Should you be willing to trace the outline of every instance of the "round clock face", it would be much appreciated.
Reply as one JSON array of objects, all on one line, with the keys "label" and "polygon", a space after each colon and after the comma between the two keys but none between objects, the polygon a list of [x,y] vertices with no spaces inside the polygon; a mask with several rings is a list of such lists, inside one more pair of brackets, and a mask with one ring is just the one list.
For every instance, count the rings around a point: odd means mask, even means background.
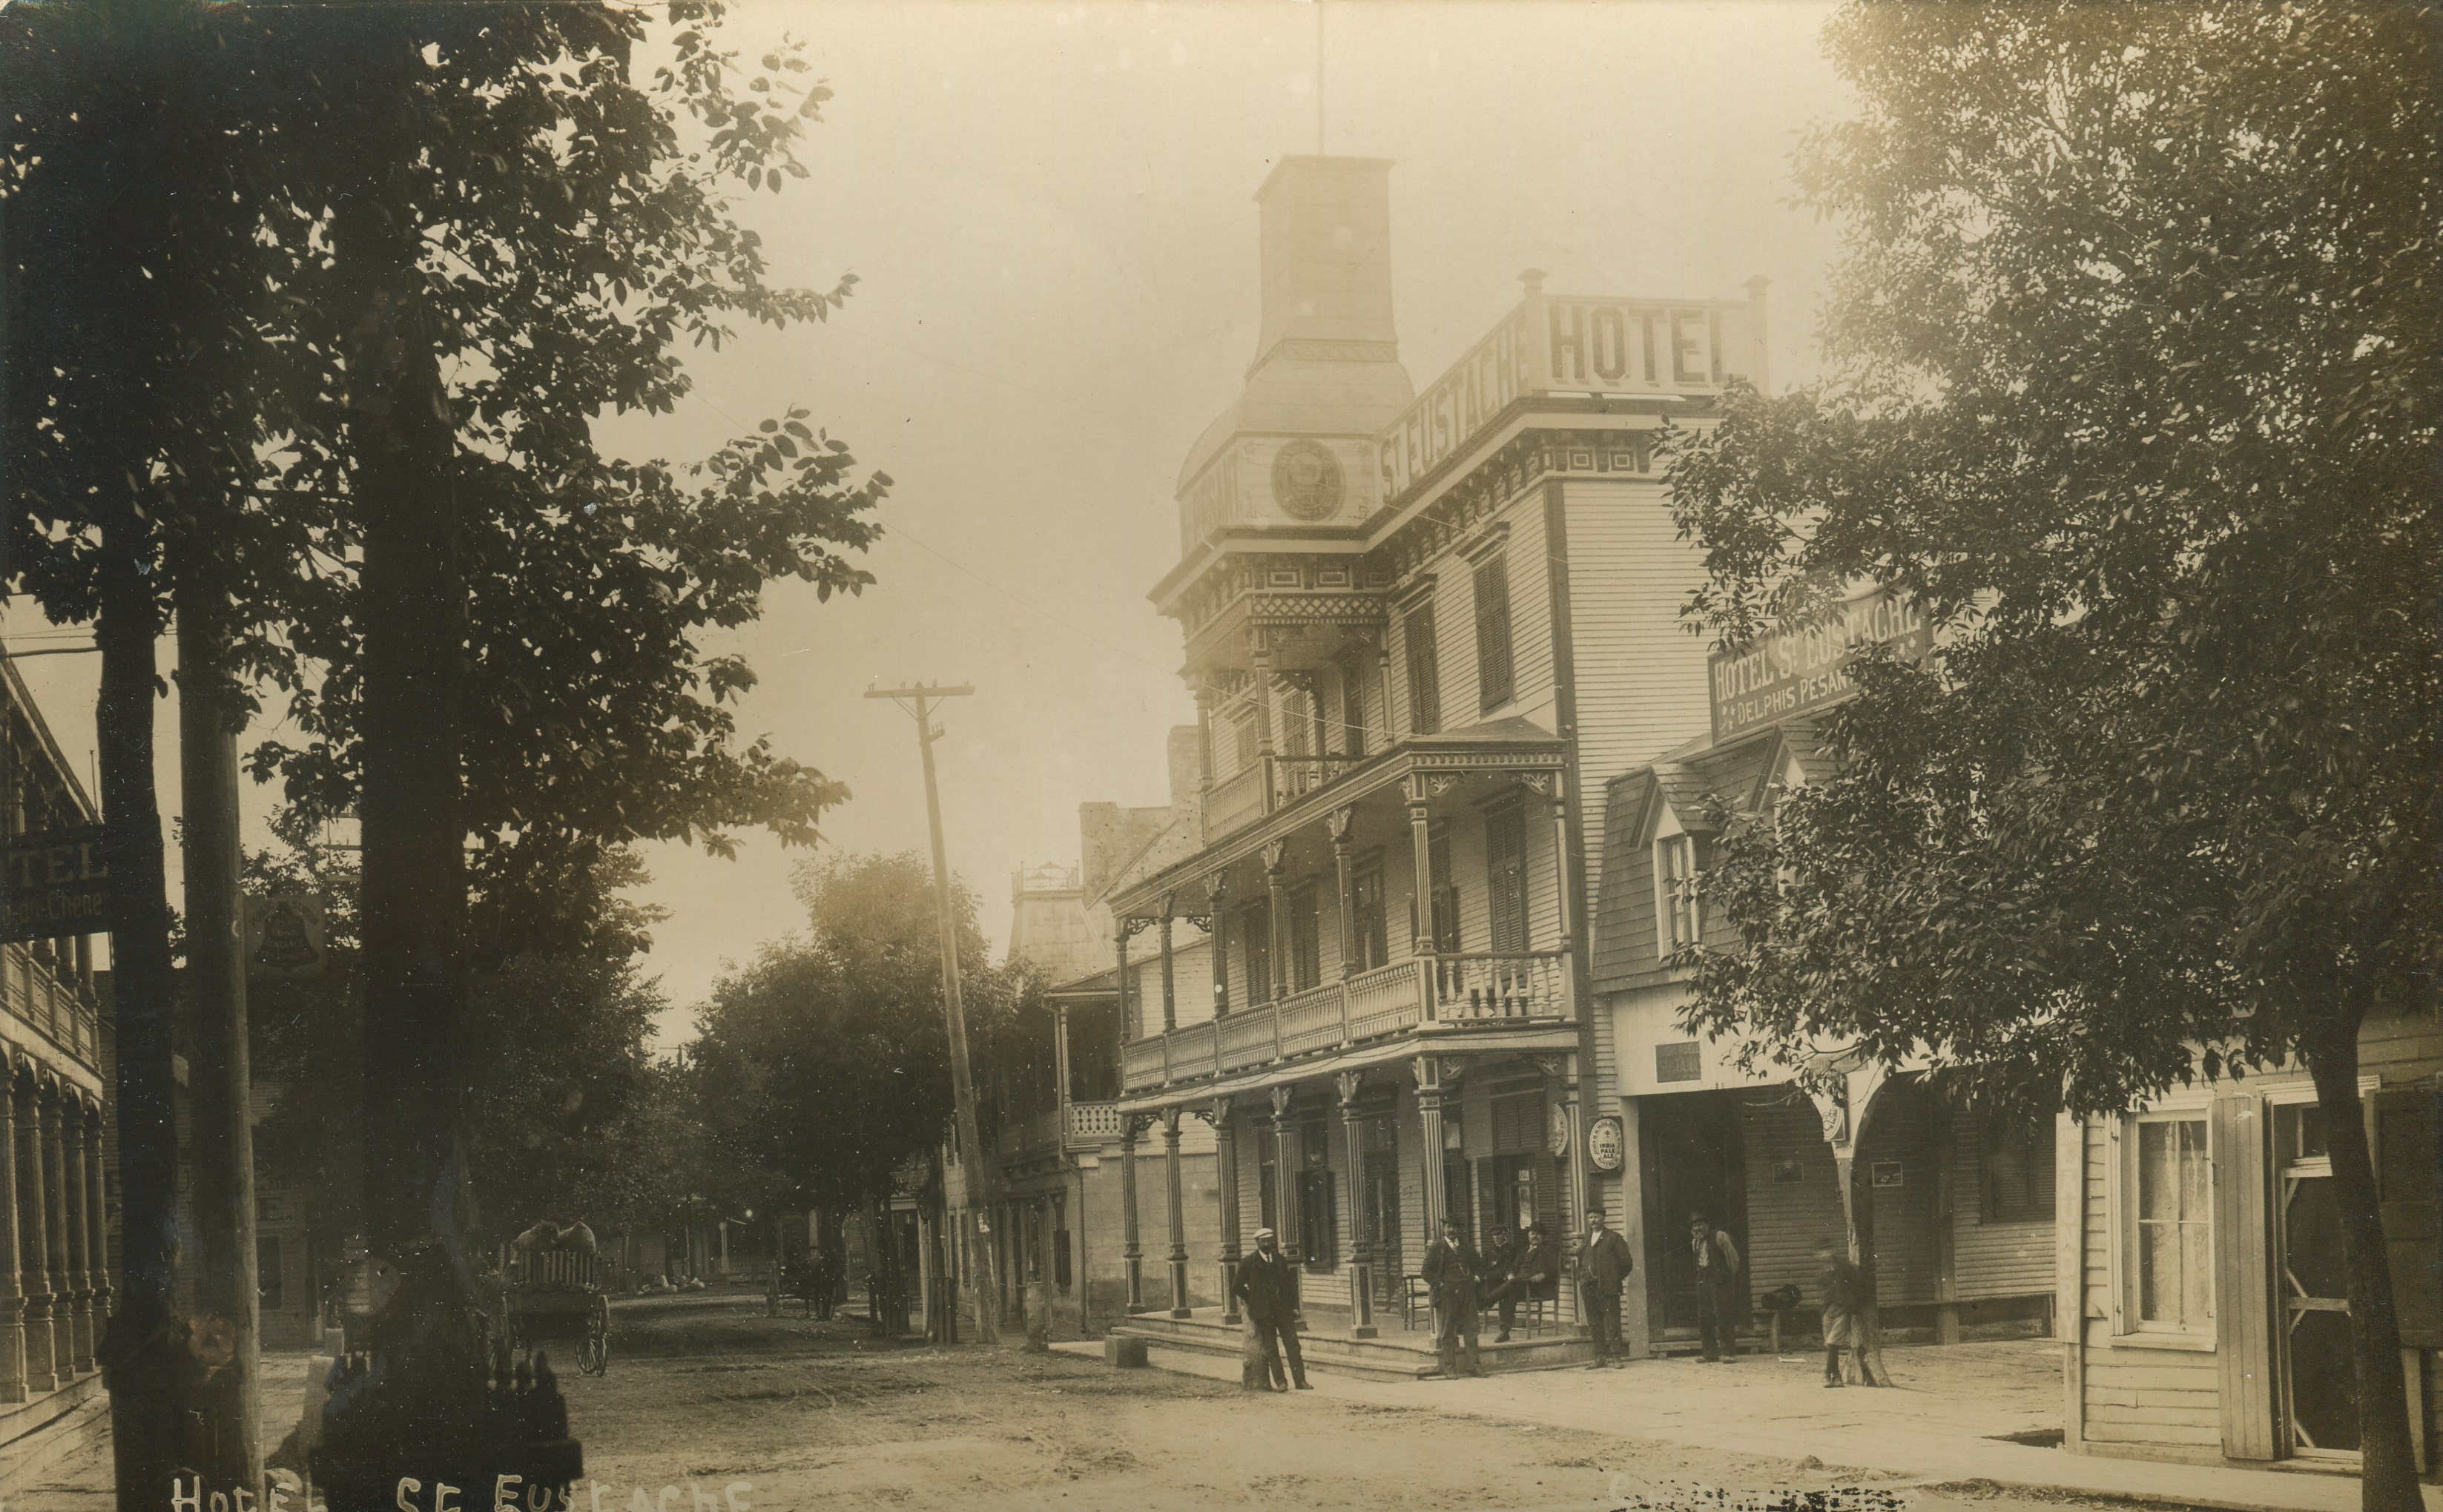
[{"label": "round clock face", "polygon": [[1570,1125],[1567,1109],[1560,1103],[1550,1104],[1548,1115],[1548,1152],[1556,1158],[1567,1157],[1570,1146]]},{"label": "round clock face", "polygon": [[1588,1136],[1588,1153],[1589,1160],[1600,1171],[1607,1173],[1621,1169],[1624,1154],[1623,1125],[1618,1118],[1607,1116],[1598,1120],[1590,1126]]},{"label": "round clock face", "polygon": [[1327,446],[1309,438],[1288,442],[1275,455],[1272,467],[1272,483],[1275,496],[1291,515],[1304,520],[1323,520],[1338,513],[1346,490],[1342,465]]}]

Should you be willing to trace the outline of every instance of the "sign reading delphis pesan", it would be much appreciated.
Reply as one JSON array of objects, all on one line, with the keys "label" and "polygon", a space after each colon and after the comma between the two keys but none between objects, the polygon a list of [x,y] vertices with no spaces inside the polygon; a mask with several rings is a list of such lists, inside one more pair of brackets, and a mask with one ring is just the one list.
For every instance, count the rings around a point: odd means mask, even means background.
[{"label": "sign reading delphis pesan", "polygon": [[4,885],[0,885],[0,939],[11,942],[108,932],[108,895],[103,826],[90,825],[10,836],[8,842]]},{"label": "sign reading delphis pesan", "polygon": [[1855,689],[1850,668],[1870,646],[1888,646],[1897,660],[1920,659],[1931,646],[1930,629],[1921,610],[1883,588],[1851,598],[1814,624],[1801,630],[1772,633],[1735,650],[1714,653],[1709,665],[1713,738],[1717,742],[1785,719],[1818,710],[1841,701]]}]

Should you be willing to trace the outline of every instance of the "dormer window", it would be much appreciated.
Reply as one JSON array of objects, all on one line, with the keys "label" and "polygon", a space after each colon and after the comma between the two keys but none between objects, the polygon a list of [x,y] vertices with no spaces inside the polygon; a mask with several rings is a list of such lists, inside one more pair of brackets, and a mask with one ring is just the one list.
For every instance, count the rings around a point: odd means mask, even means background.
[{"label": "dormer window", "polygon": [[1702,877],[1698,836],[1675,829],[1675,832],[1659,836],[1654,843],[1654,867],[1656,883],[1659,955],[1666,956],[1700,943],[1703,925],[1702,901],[1699,892]]}]

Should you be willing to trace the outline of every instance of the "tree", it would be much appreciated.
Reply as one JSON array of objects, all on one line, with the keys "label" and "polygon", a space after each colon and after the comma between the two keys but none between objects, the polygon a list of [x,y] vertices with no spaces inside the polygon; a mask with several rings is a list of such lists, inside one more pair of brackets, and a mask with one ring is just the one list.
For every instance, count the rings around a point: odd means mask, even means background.
[{"label": "tree", "polygon": [[1802,199],[1844,228],[1824,331],[1832,377],[1797,395],[1734,397],[1718,427],[1673,443],[1672,507],[1709,569],[1689,613],[1729,642],[1808,617],[1845,585],[1868,578],[1914,596],[1936,625],[1938,651],[1923,666],[1865,665],[1856,698],[1824,721],[1839,775],[1789,794],[1733,836],[1708,886],[1746,946],[1699,962],[1692,1024],[1756,1029],[1789,1057],[1816,1040],[1952,1068],[1990,1098],[2110,1111],[2188,1081],[2304,1060],[2323,1108],[2342,1207],[2369,1507],[2416,1506],[2392,1292],[2357,1086],[2359,1031],[2371,1013],[2431,1004],[2437,954],[2435,728],[2443,704],[2431,616],[2443,566],[2432,498],[2443,285],[2432,273],[2443,198],[2434,16],[2417,7],[1855,6],[1828,33],[1861,114],[1810,134],[1798,158]]},{"label": "tree", "polygon": [[[700,1017],[696,1063],[705,1081],[706,1114],[724,1161],[768,1174],[775,1186],[762,1200],[843,1210],[890,1193],[898,1169],[940,1145],[952,1115],[950,1077],[930,870],[917,855],[836,857],[799,868],[797,892],[808,910],[810,933],[767,944],[755,959],[720,980]],[[963,986],[972,1029],[983,1040],[1013,1020],[1028,979],[988,963],[988,947],[975,925],[973,896],[954,886]]]}]

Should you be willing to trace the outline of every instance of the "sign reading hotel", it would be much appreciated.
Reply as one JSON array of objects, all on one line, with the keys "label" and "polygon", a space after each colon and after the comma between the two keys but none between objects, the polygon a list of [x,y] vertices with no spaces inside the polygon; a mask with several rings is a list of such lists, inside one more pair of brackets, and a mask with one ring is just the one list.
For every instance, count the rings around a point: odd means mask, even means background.
[{"label": "sign reading hotel", "polygon": [[1816,711],[1839,701],[1855,690],[1851,668],[1870,646],[1889,646],[1898,660],[1917,660],[1931,647],[1931,633],[1921,610],[1881,588],[1849,600],[1806,629],[1769,634],[1736,650],[1714,653],[1709,665],[1713,739],[1718,742],[1777,721]]},{"label": "sign reading hotel", "polygon": [[1744,337],[1752,313],[1744,303],[1672,303],[1534,294],[1520,303],[1379,437],[1385,495],[1394,499],[1433,471],[1513,401],[1526,394],[1666,395],[1716,393],[1724,384],[1727,343]]},{"label": "sign reading hotel", "polygon": [[103,859],[104,826],[89,825],[18,835],[8,840],[4,884],[0,884],[0,940],[18,941],[108,932],[109,928],[107,871]]}]

